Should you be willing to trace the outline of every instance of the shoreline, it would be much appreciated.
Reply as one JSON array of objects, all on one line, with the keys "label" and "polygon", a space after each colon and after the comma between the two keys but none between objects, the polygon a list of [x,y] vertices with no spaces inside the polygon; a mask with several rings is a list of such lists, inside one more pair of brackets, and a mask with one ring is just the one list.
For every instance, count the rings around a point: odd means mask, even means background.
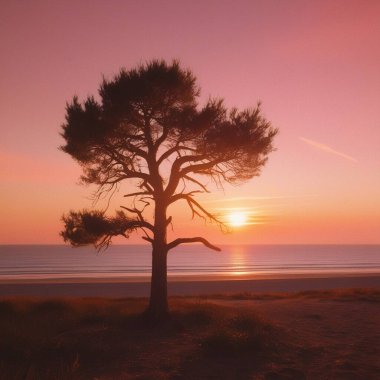
[{"label": "shoreline", "polygon": [[[253,276],[190,276],[186,277],[180,276],[170,277],[168,283],[168,296],[197,295],[208,295],[226,293],[242,293],[246,292],[257,293],[284,292],[296,292],[345,288],[380,288],[380,273],[360,274],[353,274],[349,273],[339,274],[284,275],[278,276],[269,275]],[[108,297],[113,298],[136,297],[148,297],[150,292],[150,278],[78,278],[18,280],[0,280],[0,297],[19,296],[60,297]]]},{"label": "shoreline", "polygon": [[[380,272],[311,272],[309,273],[265,273],[255,274],[251,273],[227,274],[200,274],[168,275],[168,283],[185,282],[205,282],[228,281],[242,281],[281,280],[288,280],[324,278],[341,278],[374,277],[380,277]],[[150,283],[151,277],[150,275],[122,276],[72,276],[50,277],[8,278],[0,277],[0,285],[19,284],[74,284],[78,283],[89,284],[112,283]]]}]

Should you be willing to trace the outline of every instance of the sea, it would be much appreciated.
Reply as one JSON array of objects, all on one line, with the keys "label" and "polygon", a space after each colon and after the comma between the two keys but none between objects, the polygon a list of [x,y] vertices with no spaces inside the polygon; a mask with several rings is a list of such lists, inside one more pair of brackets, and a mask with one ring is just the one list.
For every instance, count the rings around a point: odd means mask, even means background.
[{"label": "sea", "polygon": [[[271,275],[275,276],[309,274],[380,274],[380,245],[237,245],[221,246],[222,252],[214,252],[201,245],[182,245],[168,254],[168,276],[216,276],[221,275],[240,276]],[[111,245],[107,250],[99,252],[90,247],[73,248],[65,245],[0,245],[0,280],[37,279],[122,277],[126,278],[149,277],[151,269],[151,250],[149,245]]]}]

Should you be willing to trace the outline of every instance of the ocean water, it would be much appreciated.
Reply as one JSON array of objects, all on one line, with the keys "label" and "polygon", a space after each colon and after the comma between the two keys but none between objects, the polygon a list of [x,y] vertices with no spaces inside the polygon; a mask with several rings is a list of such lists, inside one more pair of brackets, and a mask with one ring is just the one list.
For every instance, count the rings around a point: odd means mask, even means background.
[{"label": "ocean water", "polygon": [[[184,276],[191,275],[252,275],[267,274],[274,275],[336,273],[365,274],[372,273],[380,273],[380,245],[248,245],[222,246],[222,252],[214,252],[200,245],[184,245],[170,252],[168,258],[168,275]],[[0,279],[15,279],[95,277],[126,277],[149,276],[151,269],[151,257],[150,246],[136,245],[115,245],[100,253],[89,247],[73,248],[61,245],[0,245]]]}]

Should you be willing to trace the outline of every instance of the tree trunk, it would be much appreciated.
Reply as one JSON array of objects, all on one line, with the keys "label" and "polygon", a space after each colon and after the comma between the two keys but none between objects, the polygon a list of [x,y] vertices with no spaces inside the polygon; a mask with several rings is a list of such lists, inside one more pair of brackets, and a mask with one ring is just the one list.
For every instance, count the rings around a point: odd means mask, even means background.
[{"label": "tree trunk", "polygon": [[156,320],[163,319],[168,315],[169,310],[168,306],[167,291],[167,242],[166,231],[167,227],[166,220],[166,207],[158,204],[157,203],[155,213],[155,229],[152,256],[152,270],[151,283],[150,300],[148,309],[148,313],[150,317]]},{"label": "tree trunk", "polygon": [[152,255],[152,272],[151,283],[150,300],[149,304],[148,313],[152,318],[157,320],[165,318],[168,314],[169,310],[168,306],[167,293],[167,252],[166,247],[158,246],[153,248]]}]

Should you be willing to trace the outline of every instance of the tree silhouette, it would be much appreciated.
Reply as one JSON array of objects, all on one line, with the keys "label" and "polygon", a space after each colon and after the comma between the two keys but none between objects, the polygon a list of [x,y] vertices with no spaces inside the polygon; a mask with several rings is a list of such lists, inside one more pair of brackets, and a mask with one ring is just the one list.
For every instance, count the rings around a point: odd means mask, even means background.
[{"label": "tree silhouette", "polygon": [[[82,182],[97,185],[97,196],[113,193],[121,181],[132,180],[136,190],[124,196],[131,201],[112,217],[106,216],[104,212],[83,210],[63,216],[65,226],[60,235],[74,246],[93,244],[97,248],[107,247],[114,236],[120,235],[126,237],[133,231],[142,230],[144,239],[152,245],[152,271],[150,300],[148,312],[153,318],[160,318],[168,314],[167,287],[167,253],[180,244],[199,242],[214,250],[221,250],[202,237],[183,237],[167,242],[167,227],[173,220],[167,213],[168,207],[177,201],[185,201],[193,215],[221,224],[223,223],[195,199],[196,194],[208,192],[205,179],[211,180],[222,187],[224,182],[238,183],[259,175],[269,153],[273,150],[272,141],[277,132],[261,114],[260,106],[239,112],[236,108],[228,111],[221,100],[210,99],[202,108],[198,106],[199,89],[193,72],[181,68],[178,62],[167,63],[155,60],[128,71],[123,69],[111,80],[103,79],[99,89],[100,101],[90,96],[81,104],[76,96],[66,107],[66,121],[62,127],[62,135],[66,143],[61,149],[72,156],[83,169]],[[148,208],[152,209],[152,219],[147,217]]]}]

